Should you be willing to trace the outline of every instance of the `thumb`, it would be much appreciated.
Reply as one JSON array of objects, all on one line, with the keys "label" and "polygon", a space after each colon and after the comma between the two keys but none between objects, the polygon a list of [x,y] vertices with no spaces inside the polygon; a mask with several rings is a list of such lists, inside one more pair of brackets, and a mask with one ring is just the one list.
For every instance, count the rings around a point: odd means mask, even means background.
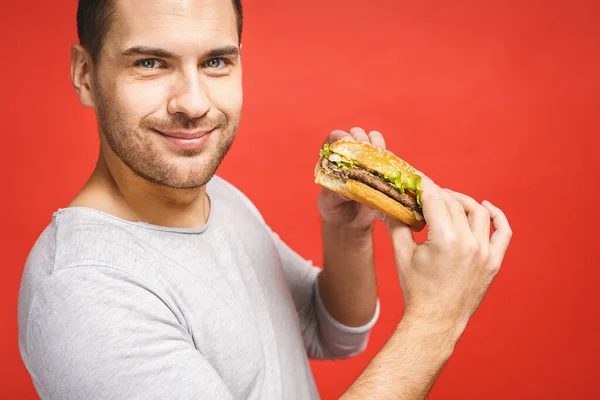
[{"label": "thumb", "polygon": [[402,262],[408,260],[412,257],[413,251],[416,244],[414,240],[412,230],[409,226],[398,220],[380,211],[377,211],[375,216],[385,224],[390,233],[395,253],[398,260]]}]

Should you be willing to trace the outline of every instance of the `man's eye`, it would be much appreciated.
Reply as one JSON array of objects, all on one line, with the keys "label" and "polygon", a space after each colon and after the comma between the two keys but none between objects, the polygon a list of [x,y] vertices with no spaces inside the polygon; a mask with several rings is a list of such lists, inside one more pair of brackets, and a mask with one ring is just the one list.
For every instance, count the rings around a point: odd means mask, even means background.
[{"label": "man's eye", "polygon": [[225,67],[228,63],[228,60],[221,58],[214,58],[207,61],[206,64],[207,67],[217,69]]},{"label": "man's eye", "polygon": [[138,65],[145,69],[155,69],[159,67],[160,65],[159,61],[155,59],[145,59],[140,61],[136,64]]}]

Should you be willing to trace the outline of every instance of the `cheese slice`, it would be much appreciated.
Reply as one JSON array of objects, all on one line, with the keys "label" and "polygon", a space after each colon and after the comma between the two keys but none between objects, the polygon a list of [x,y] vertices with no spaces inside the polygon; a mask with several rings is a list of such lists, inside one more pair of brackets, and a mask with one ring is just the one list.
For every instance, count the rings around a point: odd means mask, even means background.
[{"label": "cheese slice", "polygon": [[343,161],[341,162],[351,163],[351,160],[348,159],[338,154],[334,153],[332,153],[329,158],[330,161],[334,162],[338,162]]}]

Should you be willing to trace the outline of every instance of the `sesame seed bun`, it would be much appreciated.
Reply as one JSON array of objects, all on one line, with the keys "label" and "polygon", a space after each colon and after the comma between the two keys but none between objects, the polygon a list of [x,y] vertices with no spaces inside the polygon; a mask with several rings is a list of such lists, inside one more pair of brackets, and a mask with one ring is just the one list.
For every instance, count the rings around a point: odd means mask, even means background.
[{"label": "sesame seed bun", "polygon": [[341,155],[348,159],[352,160],[359,164],[366,169],[386,175],[390,175],[399,170],[405,176],[416,173],[416,171],[414,167],[391,152],[369,144],[360,142],[342,140],[334,143],[329,146],[330,151]]}]

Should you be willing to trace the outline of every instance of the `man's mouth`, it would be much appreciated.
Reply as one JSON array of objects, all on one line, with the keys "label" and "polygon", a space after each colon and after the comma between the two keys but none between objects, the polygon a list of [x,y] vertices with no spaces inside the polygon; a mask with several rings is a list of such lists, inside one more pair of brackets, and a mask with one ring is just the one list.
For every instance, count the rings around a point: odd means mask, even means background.
[{"label": "man's mouth", "polygon": [[188,130],[166,131],[154,130],[158,133],[172,145],[183,150],[197,150],[203,147],[210,137],[212,132],[213,132],[218,128],[213,128],[209,130],[204,129],[200,130]]},{"label": "man's mouth", "polygon": [[199,139],[208,134],[212,132],[215,128],[207,130],[188,130],[166,131],[157,131],[162,134],[173,138],[185,140],[194,140]]}]

